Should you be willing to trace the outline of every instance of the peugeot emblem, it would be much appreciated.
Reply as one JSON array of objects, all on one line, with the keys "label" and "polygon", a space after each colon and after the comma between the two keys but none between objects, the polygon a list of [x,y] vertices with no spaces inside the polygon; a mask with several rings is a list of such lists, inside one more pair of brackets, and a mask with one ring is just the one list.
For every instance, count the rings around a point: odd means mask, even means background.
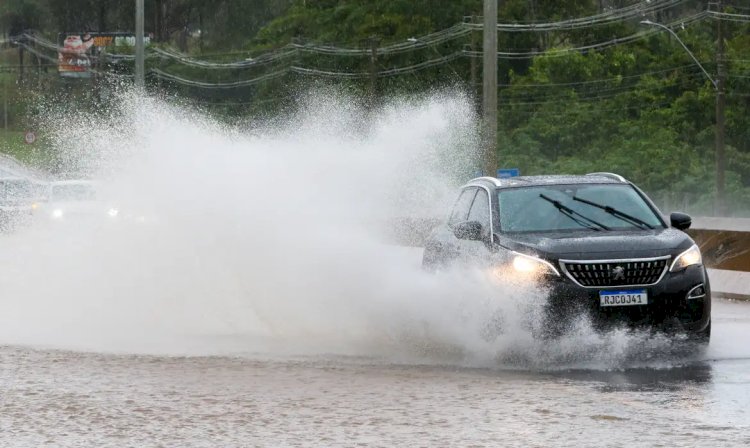
[{"label": "peugeot emblem", "polygon": [[611,274],[613,278],[613,280],[624,280],[625,278],[625,269],[621,266],[616,266],[611,270]]}]

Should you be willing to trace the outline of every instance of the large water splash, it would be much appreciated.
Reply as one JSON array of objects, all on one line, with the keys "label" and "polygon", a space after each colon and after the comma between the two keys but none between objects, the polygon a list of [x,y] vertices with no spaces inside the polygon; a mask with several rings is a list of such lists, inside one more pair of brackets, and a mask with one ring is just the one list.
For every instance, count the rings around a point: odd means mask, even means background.
[{"label": "large water splash", "polygon": [[86,226],[41,226],[0,239],[0,342],[92,350],[179,354],[264,353],[364,355],[405,361],[491,365],[501,363],[536,365],[592,359],[615,365],[632,351],[634,338],[621,332],[599,337],[583,321],[566,339],[544,342],[534,337],[545,292],[529,286],[498,285],[476,270],[458,271],[435,277],[419,270],[419,249],[399,247],[387,241],[385,228],[396,218],[441,216],[450,205],[456,186],[470,177],[476,162],[475,119],[471,102],[457,94],[437,95],[420,100],[393,102],[377,111],[361,109],[352,98],[329,92],[305,95],[297,114],[262,126],[229,126],[198,112],[126,93],[105,118],[52,112],[46,124],[62,154],[60,170],[97,177],[105,200],[144,222],[96,222]]}]

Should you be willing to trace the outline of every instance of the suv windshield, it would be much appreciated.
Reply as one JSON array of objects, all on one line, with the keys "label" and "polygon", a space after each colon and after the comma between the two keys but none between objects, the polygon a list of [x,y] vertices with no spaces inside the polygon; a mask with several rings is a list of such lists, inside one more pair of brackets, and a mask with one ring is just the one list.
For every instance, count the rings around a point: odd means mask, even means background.
[{"label": "suv windshield", "polygon": [[656,214],[632,186],[613,184],[579,184],[575,185],[555,185],[502,189],[498,191],[500,210],[500,224],[503,232],[529,232],[570,231],[586,229],[597,230],[626,230],[656,228],[663,228],[663,223]]}]

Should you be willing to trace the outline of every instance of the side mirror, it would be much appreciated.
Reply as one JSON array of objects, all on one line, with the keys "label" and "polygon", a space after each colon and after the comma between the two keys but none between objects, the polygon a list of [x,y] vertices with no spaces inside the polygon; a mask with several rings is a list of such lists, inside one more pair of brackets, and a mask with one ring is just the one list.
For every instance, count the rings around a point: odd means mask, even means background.
[{"label": "side mirror", "polygon": [[480,240],[482,232],[482,226],[479,222],[475,221],[467,221],[456,225],[454,229],[454,234],[458,239],[471,240]]},{"label": "side mirror", "polygon": [[677,229],[682,230],[687,230],[692,225],[692,220],[690,216],[684,213],[678,212],[673,212],[670,216],[670,220],[671,226]]}]

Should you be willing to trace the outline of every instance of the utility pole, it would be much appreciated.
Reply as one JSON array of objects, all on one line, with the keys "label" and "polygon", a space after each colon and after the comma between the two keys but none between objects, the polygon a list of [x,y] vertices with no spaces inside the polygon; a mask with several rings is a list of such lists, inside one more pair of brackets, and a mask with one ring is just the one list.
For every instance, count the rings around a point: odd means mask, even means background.
[{"label": "utility pole", "polygon": [[135,84],[138,89],[143,89],[145,85],[145,70],[144,61],[145,57],[144,38],[144,0],[136,0],[135,31]]},{"label": "utility pole", "polygon": [[[477,91],[477,82],[478,76],[477,71],[478,67],[477,60],[473,55],[473,52],[477,50],[476,34],[478,33],[472,32],[469,46],[469,50],[472,55],[469,59],[470,61],[470,86],[469,92],[470,92],[474,108],[474,110],[478,111]],[[472,15],[471,20],[472,24],[476,23],[476,17]]]},{"label": "utility pole", "polygon": [[[724,54],[725,50],[722,20],[716,20],[717,26],[717,45],[716,58],[717,68],[716,91],[716,118],[715,141],[716,173],[716,202],[717,208],[716,212],[721,216],[725,215],[727,211],[726,207],[725,188],[725,102],[726,102],[725,91],[726,71]],[[718,11],[723,13],[723,5],[721,0],[718,0]]]},{"label": "utility pole", "polygon": [[[24,46],[22,45],[18,45],[19,53],[19,80],[22,82],[24,78]],[[20,43],[23,44],[25,40],[25,36],[21,36],[19,39]]]},{"label": "utility pole", "polygon": [[8,78],[6,77],[4,84],[4,114],[3,112],[4,120],[4,129],[7,135],[8,127],[8,96],[9,92],[8,87]]},{"label": "utility pole", "polygon": [[483,167],[484,174],[488,176],[495,176],[498,167],[497,154],[497,28],[498,0],[484,0],[483,51],[483,83],[482,126],[481,140],[484,158]]},{"label": "utility pole", "polygon": [[375,106],[377,87],[377,81],[378,73],[377,66],[378,50],[379,40],[376,36],[371,36],[369,40],[370,44],[370,49],[371,53],[370,58],[370,89],[369,93],[370,99],[370,105]]}]

